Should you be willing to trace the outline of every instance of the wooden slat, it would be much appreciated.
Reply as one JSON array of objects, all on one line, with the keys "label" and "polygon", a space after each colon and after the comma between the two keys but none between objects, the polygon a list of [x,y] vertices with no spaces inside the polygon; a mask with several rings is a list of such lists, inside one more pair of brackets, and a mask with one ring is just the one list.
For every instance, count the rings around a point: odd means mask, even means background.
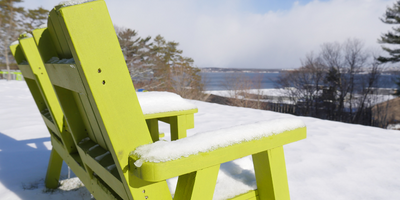
[{"label": "wooden slat", "polygon": [[49,117],[55,124],[59,130],[56,132],[61,132],[62,126],[63,114],[54,91],[40,55],[33,37],[23,38],[19,39],[20,44],[26,57],[30,67],[32,71],[35,76],[35,80],[41,93],[41,95],[47,106],[49,113]]},{"label": "wooden slat", "polygon": [[61,52],[58,52],[59,59],[60,58],[68,58],[66,59],[72,58],[71,50],[70,49],[67,42],[62,28],[60,23],[63,23],[59,13],[58,13],[56,9],[52,9],[54,10],[50,11],[49,18],[51,21],[52,29],[54,30],[53,34],[55,34],[58,42],[60,44]]},{"label": "wooden slat", "polygon": [[18,66],[21,72],[24,77],[24,79],[30,79],[34,80],[35,79],[35,75],[33,74],[32,70],[28,64],[19,64]]},{"label": "wooden slat", "polygon": [[50,32],[48,28],[44,28],[40,29],[36,29],[32,31],[33,35],[34,38],[41,57],[42,57],[43,63],[45,63],[51,59],[53,57],[59,57],[57,54],[57,52],[53,42],[52,43]]},{"label": "wooden slat", "polygon": [[174,198],[174,200],[195,200],[212,199],[214,192],[220,165],[213,166],[187,174],[180,176],[178,180],[177,187]]},{"label": "wooden slat", "polygon": [[50,78],[52,84],[66,89],[71,90],[78,93],[85,93],[85,90],[82,84],[82,82],[80,78],[75,64],[51,64],[45,63],[45,67]]},{"label": "wooden slat", "polygon": [[149,119],[162,118],[173,116],[186,115],[193,114],[198,112],[198,109],[192,109],[188,110],[178,111],[166,112],[150,114],[146,114],[144,115],[145,119]]},{"label": "wooden slat", "polygon": [[65,23],[64,32],[69,34],[67,37],[72,54],[76,61],[77,66],[85,87],[91,104],[97,106],[93,108],[98,123],[104,138],[115,162],[126,192],[128,193],[129,199],[138,198],[143,195],[143,190],[152,194],[152,199],[162,199],[170,192],[165,181],[158,183],[150,183],[130,176],[128,168],[128,159],[130,151],[140,145],[151,143],[152,141],[142,112],[123,56],[110,18],[104,1],[93,1],[86,3],[62,8],[58,10]]},{"label": "wooden slat", "polygon": [[109,185],[109,187],[113,189],[117,194],[126,199],[127,197],[126,192],[123,186],[118,173],[112,173],[113,168],[112,165],[115,164],[109,152],[90,140],[80,143],[78,148],[80,152],[84,152],[85,157],[83,158],[85,162],[90,168],[92,170],[105,182]]},{"label": "wooden slat", "polygon": [[43,115],[41,115],[47,127],[61,138],[61,134],[60,136],[58,129],[54,123],[55,122],[53,122],[47,117],[42,114]]},{"label": "wooden slat", "polygon": [[230,200],[256,200],[258,195],[256,194],[258,194],[257,190],[253,190],[251,191],[250,191],[246,193],[239,195],[238,195],[234,197],[229,199]]},{"label": "wooden slat", "polygon": [[14,44],[10,46],[11,53],[12,53],[14,58],[18,64],[24,61],[26,61],[26,59],[21,47],[18,43],[16,44]]},{"label": "wooden slat", "polygon": [[66,124],[68,127],[69,132],[71,133],[73,138],[76,143],[78,143],[83,139],[87,137],[88,137],[87,130],[86,131],[87,128],[83,122],[82,118],[84,114],[80,113],[80,112],[76,104],[77,104],[76,99],[74,96],[74,92],[61,87],[55,86],[54,85],[54,89],[57,94],[61,106],[66,119]]},{"label": "wooden slat", "polygon": [[277,147],[264,152],[262,152],[252,155],[255,173],[255,177],[257,182],[258,194],[260,199],[283,200],[289,200],[290,198],[286,168],[285,159],[284,154],[283,147]]},{"label": "wooden slat", "polygon": [[92,105],[89,101],[88,96],[86,95],[79,94],[79,103],[77,104],[80,111],[85,113],[85,117],[83,119],[87,128],[88,133],[90,138],[93,140],[105,149],[109,150],[106,143],[101,130],[98,123],[98,120],[95,115],[93,109],[96,105]]},{"label": "wooden slat", "polygon": [[88,172],[73,159],[73,157],[66,153],[61,144],[55,139],[51,138],[52,144],[54,149],[59,153],[62,158],[68,165],[71,169],[79,178],[90,192],[96,196],[96,199],[100,200],[105,199],[103,200],[116,199],[120,199],[119,197],[115,197],[112,193],[111,191],[107,191],[107,188],[100,185],[98,180],[94,177],[90,179]]},{"label": "wooden slat", "polygon": [[90,187],[90,179],[87,173],[83,167],[84,166],[80,166],[75,160],[75,159],[70,156],[65,150],[62,144],[56,139],[52,137],[51,136],[51,141],[53,148],[57,151],[64,161],[71,169],[89,189]]}]

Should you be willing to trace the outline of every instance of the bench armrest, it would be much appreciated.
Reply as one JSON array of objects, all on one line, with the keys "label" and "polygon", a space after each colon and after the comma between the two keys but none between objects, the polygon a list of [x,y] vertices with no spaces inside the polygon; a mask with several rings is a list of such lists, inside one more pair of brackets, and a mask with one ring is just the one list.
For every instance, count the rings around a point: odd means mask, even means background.
[{"label": "bench armrest", "polygon": [[144,180],[153,182],[164,180],[212,166],[271,149],[306,138],[306,128],[303,122],[297,119],[281,119],[234,127],[211,132],[202,133],[186,138],[175,141],[169,142],[162,141],[151,144],[141,146],[131,153],[129,164],[132,174]]},{"label": "bench armrest", "polygon": [[182,112],[191,110],[191,113],[197,112],[197,107],[177,94],[169,92],[159,92],[155,91],[153,92],[136,92],[137,96],[144,115],[148,115],[160,113],[173,112]]}]

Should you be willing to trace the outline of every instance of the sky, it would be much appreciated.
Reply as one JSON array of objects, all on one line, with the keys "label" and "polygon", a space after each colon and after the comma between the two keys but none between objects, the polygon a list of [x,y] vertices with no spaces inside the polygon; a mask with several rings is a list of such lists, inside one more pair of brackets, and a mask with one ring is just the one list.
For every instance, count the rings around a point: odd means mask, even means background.
[{"label": "sky", "polygon": [[[361,39],[365,44],[366,51],[381,52],[381,47],[376,41],[382,34],[390,30],[391,26],[385,24],[380,21],[387,7],[393,5],[394,0],[303,0],[299,1],[283,0],[166,0],[105,0],[112,20],[116,25],[137,30],[141,37],[161,35],[168,41],[180,42],[179,48],[183,50],[183,55],[193,58],[197,67],[248,68],[261,68],[265,69],[284,68],[296,68],[301,66],[301,59],[311,52],[317,53],[323,43],[334,42],[343,42],[349,38]],[[50,10],[59,1],[49,0],[40,0],[30,1],[26,0],[20,5],[29,8],[34,8],[41,6]]]}]

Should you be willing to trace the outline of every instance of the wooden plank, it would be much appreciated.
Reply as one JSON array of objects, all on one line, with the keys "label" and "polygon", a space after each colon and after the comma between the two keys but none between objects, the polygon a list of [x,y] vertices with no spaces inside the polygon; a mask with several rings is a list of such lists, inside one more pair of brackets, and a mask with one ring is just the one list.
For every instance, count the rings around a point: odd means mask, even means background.
[{"label": "wooden plank", "polygon": [[146,114],[144,115],[145,119],[150,119],[161,118],[173,116],[188,115],[193,114],[198,112],[198,109],[192,109],[188,110],[178,111],[166,112],[150,114]]},{"label": "wooden plank", "polygon": [[[96,149],[92,151],[85,154],[84,161],[90,168],[92,170],[111,188],[120,196],[124,199],[127,199],[128,197],[125,190],[120,178],[115,177],[107,168],[107,167],[111,166],[115,163],[114,162],[111,157],[107,158],[107,157],[111,155],[106,153],[110,151],[108,151],[104,150],[102,154],[97,154],[95,153]],[[101,160],[97,159],[95,159],[99,157],[103,155],[104,155]],[[109,162],[103,162],[101,165],[100,162],[106,160]],[[101,148],[100,146],[98,149]]]},{"label": "wooden plank", "polygon": [[[47,22],[49,34],[52,39],[52,42],[54,46],[56,51],[57,57],[61,57],[57,55],[59,55],[63,53],[62,50],[60,43],[58,40],[54,25],[53,24],[53,19],[49,17],[48,18],[48,24]],[[46,63],[49,60],[45,60]],[[34,31],[33,33],[35,33]]]},{"label": "wooden plank", "polygon": [[143,189],[147,190],[154,187],[153,195],[158,195],[162,198],[161,194],[168,192],[168,187],[164,181],[160,183],[150,183],[137,180],[135,182],[128,184],[132,179],[129,178],[128,161],[129,153],[135,148],[140,145],[151,143],[152,140],[135,93],[133,85],[121,51],[115,31],[104,1],[95,1],[91,2],[62,8],[58,11],[63,18],[65,23],[64,32],[69,34],[69,43],[73,56],[76,60],[77,67],[87,89],[90,103],[97,106],[94,111],[105,140],[114,159],[123,182],[130,199],[133,199],[132,195],[141,194]]},{"label": "wooden plank", "polygon": [[79,75],[75,64],[45,64],[45,67],[52,84],[63,88],[71,90],[78,93],[86,93]]},{"label": "wooden plank", "polygon": [[253,155],[253,162],[254,166],[259,198],[261,200],[289,200],[290,198],[288,184],[286,169],[283,147],[282,146],[270,150],[258,153]]},{"label": "wooden plank", "polygon": [[[255,140],[229,146],[224,148],[220,148],[210,152],[201,153],[196,155],[193,155],[175,160],[166,162],[161,162],[157,163],[147,162],[143,163],[141,167],[137,167],[133,164],[136,158],[131,155],[130,164],[130,169],[134,175],[148,181],[157,181],[164,180],[184,174],[199,170],[207,167],[237,159],[249,155],[255,154],[264,151],[282,146],[286,144],[306,138],[306,128],[304,127],[263,138],[259,140]],[[190,162],[190,165],[186,164]]]},{"label": "wooden plank", "polygon": [[51,19],[52,29],[54,30],[53,34],[55,34],[57,40],[60,45],[58,46],[61,48],[61,52],[57,52],[58,55],[61,60],[61,58],[65,58],[67,59],[72,58],[72,56],[71,51],[69,47],[62,28],[61,26],[62,26],[63,21],[60,15],[60,13],[58,13],[57,9],[54,9],[50,11],[49,16],[50,21]]},{"label": "wooden plank", "polygon": [[177,140],[183,138],[184,138],[187,136],[186,131],[186,127],[185,125],[187,122],[186,118],[187,119],[185,115],[180,115],[182,116],[174,116],[169,118],[171,133],[171,140]]},{"label": "wooden plank", "polygon": [[240,195],[238,195],[234,197],[229,199],[230,200],[257,200],[258,192],[257,190],[252,190],[248,192]]},{"label": "wooden plank", "polygon": [[86,117],[83,117],[83,119],[87,128],[88,133],[90,138],[93,140],[105,149],[109,150],[108,149],[107,145],[103,136],[102,130],[101,130],[97,121],[98,121],[95,114],[94,113],[93,108],[97,105],[92,105],[89,100],[87,95],[80,94],[76,96],[80,98],[76,100],[80,102],[77,105],[80,111],[85,114]]},{"label": "wooden plank", "polygon": [[10,47],[11,53],[13,54],[15,61],[16,59],[17,64],[19,64],[25,60],[26,62],[26,59],[21,47],[18,43],[17,44],[11,45]]},{"label": "wooden plank", "polygon": [[74,160],[65,150],[62,144],[56,139],[52,137],[51,138],[51,142],[53,147],[61,157],[64,161],[71,169],[80,179],[85,185],[88,189],[90,191],[91,184],[90,179],[87,172],[85,171],[84,167],[78,164],[79,163]]},{"label": "wooden plank", "polygon": [[74,98],[74,92],[63,88],[62,87],[54,86],[54,89],[59,99],[60,104],[63,110],[64,116],[65,114],[66,119],[68,119],[66,124],[71,133],[75,143],[78,143],[85,138],[88,137],[87,129],[84,124],[82,118],[83,117],[79,110],[77,105],[76,104],[76,98]]},{"label": "wooden plank", "polygon": [[61,108],[59,105],[57,97],[54,91],[46,70],[35,42],[31,36],[27,38],[21,39],[19,41],[22,48],[28,61],[33,73],[36,77],[35,79],[42,96],[50,112],[51,118],[54,122],[58,129],[57,133],[60,133],[62,129],[63,115]]},{"label": "wooden plank", "polygon": [[220,164],[213,166],[187,174],[185,174],[179,177],[174,198],[174,200],[188,200],[186,199],[195,200],[208,200],[206,199],[212,200],[218,175]]},{"label": "wooden plank", "polygon": [[43,62],[44,63],[48,61],[53,57],[58,57],[56,48],[55,47],[53,41],[52,43],[50,32],[48,28],[44,28],[40,29],[34,29],[32,32],[32,34],[34,38],[38,49],[42,58]]},{"label": "wooden plank", "polygon": [[42,116],[42,117],[47,127],[52,131],[59,137],[61,138],[61,136],[58,129],[54,123],[55,122],[50,121],[50,119],[43,115]]},{"label": "wooden plank", "polygon": [[152,138],[153,143],[154,142],[158,141],[160,137],[159,133],[158,120],[156,119],[147,119],[146,122],[150,133]]},{"label": "wooden plank", "polygon": [[35,76],[32,71],[31,67],[28,64],[24,65],[26,64],[23,65],[22,64],[18,65],[18,66],[21,72],[24,77],[24,79],[30,79],[34,80],[35,78]]},{"label": "wooden plank", "polygon": [[46,174],[45,183],[46,188],[50,188],[54,189],[58,187],[59,185],[59,179],[61,171],[62,163],[63,161],[59,154],[55,151],[57,150],[52,149],[50,156],[48,167]]}]

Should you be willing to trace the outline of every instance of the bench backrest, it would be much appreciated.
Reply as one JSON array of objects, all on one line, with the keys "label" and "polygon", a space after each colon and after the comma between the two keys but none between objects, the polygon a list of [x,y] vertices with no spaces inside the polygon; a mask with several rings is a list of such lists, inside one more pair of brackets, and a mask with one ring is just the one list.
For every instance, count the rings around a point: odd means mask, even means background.
[{"label": "bench backrest", "polygon": [[[68,153],[76,153],[77,151],[76,147],[70,134],[66,133],[66,130],[64,126],[64,116],[48,76],[33,38],[25,34],[21,36],[18,43],[11,46],[11,50],[16,60],[21,71],[30,90],[41,115],[51,135],[61,142]],[[32,66],[29,65],[30,62]],[[30,53],[23,53],[28,52]]]}]

